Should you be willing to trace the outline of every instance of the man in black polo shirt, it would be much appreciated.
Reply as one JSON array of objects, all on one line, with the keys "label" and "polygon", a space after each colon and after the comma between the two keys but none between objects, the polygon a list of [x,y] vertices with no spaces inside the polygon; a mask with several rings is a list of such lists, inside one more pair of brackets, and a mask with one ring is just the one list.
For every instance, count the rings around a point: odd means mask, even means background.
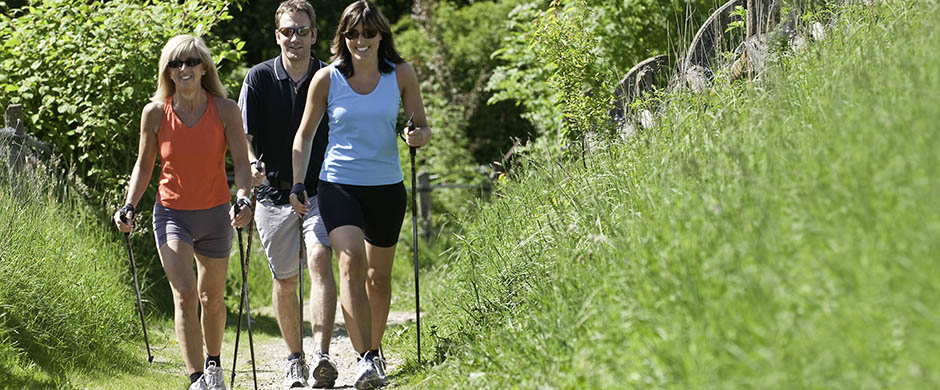
[{"label": "man in black polo shirt", "polygon": [[[249,143],[249,156],[252,163],[253,184],[258,185],[258,202],[255,219],[273,277],[273,304],[280,329],[289,351],[284,387],[306,387],[309,371],[303,351],[301,326],[298,320],[300,307],[296,293],[299,272],[299,222],[288,201],[292,182],[291,148],[294,136],[303,115],[308,88],[313,74],[326,64],[311,56],[311,46],[317,39],[314,8],[305,0],[288,0],[281,3],[275,14],[275,38],[282,52],[279,56],[256,65],[248,73],[243,84],[238,103],[241,109]],[[317,180],[327,142],[328,127],[325,119],[317,130],[305,182],[310,212],[304,216],[303,226],[307,257],[305,266],[310,269],[311,319],[314,341],[320,349],[315,356],[314,387],[332,387],[338,375],[336,366],[328,354],[335,316],[337,295],[333,274],[330,243],[317,206]]]}]

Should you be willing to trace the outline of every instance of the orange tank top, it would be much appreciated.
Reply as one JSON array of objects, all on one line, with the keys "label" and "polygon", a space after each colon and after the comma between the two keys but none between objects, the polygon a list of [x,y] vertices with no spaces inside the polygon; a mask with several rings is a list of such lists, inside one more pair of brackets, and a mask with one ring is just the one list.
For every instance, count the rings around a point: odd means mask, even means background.
[{"label": "orange tank top", "polygon": [[213,95],[207,93],[208,101],[206,111],[196,124],[191,128],[182,123],[173,110],[172,97],[165,99],[164,113],[158,133],[158,144],[161,161],[161,175],[158,188],[159,201],[162,206],[177,210],[205,210],[229,202],[231,197],[225,170],[225,161],[226,141],[224,127],[218,114]]}]

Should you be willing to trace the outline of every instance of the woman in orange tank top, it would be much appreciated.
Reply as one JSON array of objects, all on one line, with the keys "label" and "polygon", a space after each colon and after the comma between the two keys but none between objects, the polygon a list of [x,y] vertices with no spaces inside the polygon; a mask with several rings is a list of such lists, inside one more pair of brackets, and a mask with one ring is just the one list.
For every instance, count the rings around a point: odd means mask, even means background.
[{"label": "woman in orange tank top", "polygon": [[[160,174],[157,201],[154,207],[154,229],[160,258],[173,294],[175,313],[174,317],[176,334],[191,381],[191,389],[225,389],[220,356],[225,321],[224,288],[233,235],[232,227],[247,226],[253,215],[248,199],[250,176],[247,147],[240,111],[235,102],[227,98],[208,49],[202,39],[188,35],[171,38],[161,52],[157,92],[142,113],[138,156],[130,180],[125,206],[115,213],[114,221],[121,232],[132,230],[135,206],[148,186],[156,156],[160,156]],[[225,154],[228,148],[234,166],[239,212],[235,215],[225,171]],[[196,317],[201,304],[203,318]],[[194,258],[198,272],[193,272]]]}]

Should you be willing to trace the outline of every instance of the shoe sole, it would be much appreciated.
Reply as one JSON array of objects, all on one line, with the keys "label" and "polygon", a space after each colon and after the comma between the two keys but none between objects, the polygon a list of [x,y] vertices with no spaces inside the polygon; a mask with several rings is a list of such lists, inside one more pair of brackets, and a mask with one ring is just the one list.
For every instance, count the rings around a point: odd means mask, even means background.
[{"label": "shoe sole", "polygon": [[377,377],[377,378],[371,381],[370,385],[372,389],[376,389],[387,386],[389,384],[385,379],[384,381],[381,377]]},{"label": "shoe sole", "polygon": [[354,388],[358,390],[369,389],[377,389],[383,386],[379,383],[381,383],[381,378],[377,374],[373,372],[371,376],[367,378],[360,377],[354,384]]},{"label": "shoe sole", "polygon": [[288,388],[302,388],[306,387],[306,384],[300,381],[295,381],[288,386]]},{"label": "shoe sole", "polygon": [[334,367],[324,360],[319,362],[317,367],[313,371],[313,375],[314,383],[311,388],[330,388],[334,386],[335,382],[338,377],[338,373],[335,367]]}]

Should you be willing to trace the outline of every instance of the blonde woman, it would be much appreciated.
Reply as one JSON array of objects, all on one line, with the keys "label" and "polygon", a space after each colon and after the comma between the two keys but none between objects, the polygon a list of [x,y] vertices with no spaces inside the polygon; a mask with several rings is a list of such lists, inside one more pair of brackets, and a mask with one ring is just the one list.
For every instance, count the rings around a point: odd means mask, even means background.
[{"label": "blonde woman", "polygon": [[[128,187],[125,206],[115,213],[114,221],[120,231],[129,232],[134,228],[133,219],[137,205],[151,178],[152,168],[158,154],[161,168],[157,198],[153,208],[153,226],[160,259],[172,290],[175,312],[174,319],[176,334],[185,364],[190,376],[190,389],[225,389],[220,354],[226,314],[223,296],[234,227],[247,226],[253,215],[248,198],[250,179],[247,147],[240,112],[235,102],[227,98],[208,49],[200,38],[188,34],[170,38],[161,53],[157,91],[142,111],[138,155]],[[225,149],[230,153],[234,167],[238,214],[230,204],[231,198],[225,170]],[[201,305],[202,317],[196,315]],[[193,272],[194,260],[197,272]]]}]

